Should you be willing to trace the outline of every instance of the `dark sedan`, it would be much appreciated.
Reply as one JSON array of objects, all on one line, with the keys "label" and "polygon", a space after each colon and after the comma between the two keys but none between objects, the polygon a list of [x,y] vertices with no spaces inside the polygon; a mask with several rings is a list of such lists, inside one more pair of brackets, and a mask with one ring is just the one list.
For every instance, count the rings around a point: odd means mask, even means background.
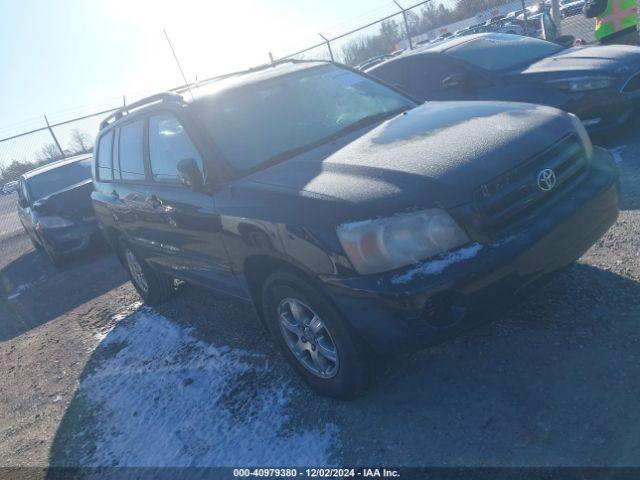
[{"label": "dark sedan", "polygon": [[577,115],[591,133],[622,125],[640,106],[640,48],[628,46],[592,46],[568,48],[539,39],[507,34],[479,34],[450,41],[431,48],[412,52],[369,69],[367,73],[403,89],[421,101],[438,100],[494,100],[519,101],[554,106]]},{"label": "dark sedan", "polygon": [[91,155],[85,155],[47,164],[24,174],[20,177],[18,192],[18,211],[20,220],[36,249],[43,249],[54,264],[58,265],[71,254],[88,247],[95,238],[99,238],[96,218],[92,207],[90,195],[93,188],[91,176]]}]

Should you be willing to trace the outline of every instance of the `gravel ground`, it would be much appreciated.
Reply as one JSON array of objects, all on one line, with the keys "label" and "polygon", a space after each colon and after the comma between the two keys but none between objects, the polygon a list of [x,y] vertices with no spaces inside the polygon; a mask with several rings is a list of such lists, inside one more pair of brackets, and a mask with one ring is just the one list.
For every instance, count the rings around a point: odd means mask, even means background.
[{"label": "gravel ground", "polygon": [[[357,465],[510,466],[640,466],[640,333],[640,240],[638,236],[640,197],[640,121],[605,146],[618,152],[623,186],[623,209],[617,223],[580,261],[500,318],[446,343],[396,358],[387,364],[376,385],[365,396],[348,403],[316,397],[293,376],[255,321],[251,307],[186,285],[176,298],[154,310],[140,310],[136,294],[114,257],[107,252],[93,252],[55,271],[32,247],[14,214],[15,195],[0,197],[0,359],[0,466],[153,465],[165,458],[170,465],[219,465],[248,457],[211,454],[236,448],[234,437],[223,433],[241,425],[246,436],[271,450],[271,456],[257,457],[283,459],[288,445],[311,441],[313,456],[290,458],[313,458],[320,463]],[[143,440],[147,431],[168,436],[173,442],[157,443]],[[174,349],[161,356],[149,348],[149,339],[157,339],[159,349]],[[135,402],[117,401],[113,398],[135,398]]]}]

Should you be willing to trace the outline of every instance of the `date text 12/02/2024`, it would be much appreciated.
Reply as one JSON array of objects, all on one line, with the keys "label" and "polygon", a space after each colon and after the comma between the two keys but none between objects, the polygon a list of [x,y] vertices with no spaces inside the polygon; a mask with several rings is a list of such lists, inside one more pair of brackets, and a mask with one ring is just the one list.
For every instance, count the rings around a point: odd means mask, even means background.
[{"label": "date text 12/02/2024", "polygon": [[311,478],[354,478],[358,477],[367,478],[400,478],[400,473],[396,470],[381,468],[365,468],[357,469],[351,468],[347,469],[333,468],[308,468],[303,470],[299,470],[294,468],[265,468],[247,469],[239,468],[233,470],[233,477],[265,477],[269,478],[276,477],[292,477],[303,476]]}]

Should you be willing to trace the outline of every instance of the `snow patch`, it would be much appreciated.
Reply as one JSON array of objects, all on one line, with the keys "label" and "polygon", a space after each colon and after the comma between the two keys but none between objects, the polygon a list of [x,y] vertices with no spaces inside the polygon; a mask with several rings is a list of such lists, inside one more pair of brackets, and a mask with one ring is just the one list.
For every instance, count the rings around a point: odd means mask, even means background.
[{"label": "snow patch", "polygon": [[26,290],[32,285],[28,283],[26,284],[22,284],[17,287],[13,294],[9,295],[6,300],[12,300],[18,297]]},{"label": "snow patch", "polygon": [[417,276],[436,275],[441,273],[448,267],[456,263],[473,258],[483,247],[481,244],[476,243],[467,247],[444,254],[438,259],[425,262],[413,269],[401,275],[394,276],[391,280],[392,283],[397,284],[407,283],[412,280]]},{"label": "snow patch", "polygon": [[628,147],[625,145],[620,145],[609,150],[613,157],[615,162],[620,164],[623,160],[622,153],[620,153]]},{"label": "snow patch", "polygon": [[135,302],[127,307],[119,313],[111,317],[111,321],[106,325],[101,327],[97,331],[93,336],[98,342],[102,342],[119,322],[125,319],[137,311],[143,306],[143,302],[139,301]]},{"label": "snow patch", "polygon": [[288,410],[295,391],[288,379],[273,371],[266,356],[225,347],[216,347],[194,338],[189,330],[147,308],[120,319],[118,324],[104,339],[98,349],[107,358],[97,361],[97,366],[80,384],[78,395],[88,404],[93,412],[94,420],[81,435],[91,435],[95,440],[95,450],[88,448],[82,463],[86,466],[198,466],[325,465],[330,462],[330,450],[337,448],[336,426],[324,423],[298,430],[291,421]]}]

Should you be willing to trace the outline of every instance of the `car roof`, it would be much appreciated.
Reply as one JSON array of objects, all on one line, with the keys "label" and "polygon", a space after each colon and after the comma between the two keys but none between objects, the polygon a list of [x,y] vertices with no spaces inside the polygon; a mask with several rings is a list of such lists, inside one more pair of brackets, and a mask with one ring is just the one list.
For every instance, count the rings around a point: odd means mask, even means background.
[{"label": "car roof", "polygon": [[505,34],[493,33],[481,33],[477,34],[472,34],[459,37],[428,45],[421,45],[420,47],[388,60],[365,70],[365,73],[372,72],[384,65],[387,65],[400,59],[412,56],[435,54],[442,54],[451,48],[474,41],[479,38],[489,38]]},{"label": "car roof", "polygon": [[370,69],[373,70],[402,58],[406,58],[414,55],[437,54],[442,54],[453,48],[464,44],[469,43],[481,38],[494,38],[498,39],[510,34],[508,34],[497,32],[484,32],[482,33],[472,34],[454,38],[428,45],[422,45],[418,48],[407,52],[377,65]]},{"label": "car roof", "polygon": [[492,32],[485,32],[483,33],[473,34],[449,40],[439,43],[435,45],[431,48],[429,50],[436,52],[443,53],[450,49],[458,46],[463,44],[471,42],[480,38],[495,38],[499,35],[501,36],[505,34],[500,34]]},{"label": "car roof", "polygon": [[378,69],[393,62],[412,56],[416,56],[440,54],[444,54],[449,50],[455,47],[469,43],[481,38],[496,39],[502,38],[506,35],[512,35],[510,34],[495,32],[483,32],[485,33],[472,34],[441,41],[434,44],[423,45],[413,50],[409,51],[364,70],[367,73],[374,73]]},{"label": "car roof", "polygon": [[26,180],[42,173],[62,167],[66,165],[88,159],[92,158],[92,154],[82,154],[49,163],[36,168],[27,172],[22,175]]}]

